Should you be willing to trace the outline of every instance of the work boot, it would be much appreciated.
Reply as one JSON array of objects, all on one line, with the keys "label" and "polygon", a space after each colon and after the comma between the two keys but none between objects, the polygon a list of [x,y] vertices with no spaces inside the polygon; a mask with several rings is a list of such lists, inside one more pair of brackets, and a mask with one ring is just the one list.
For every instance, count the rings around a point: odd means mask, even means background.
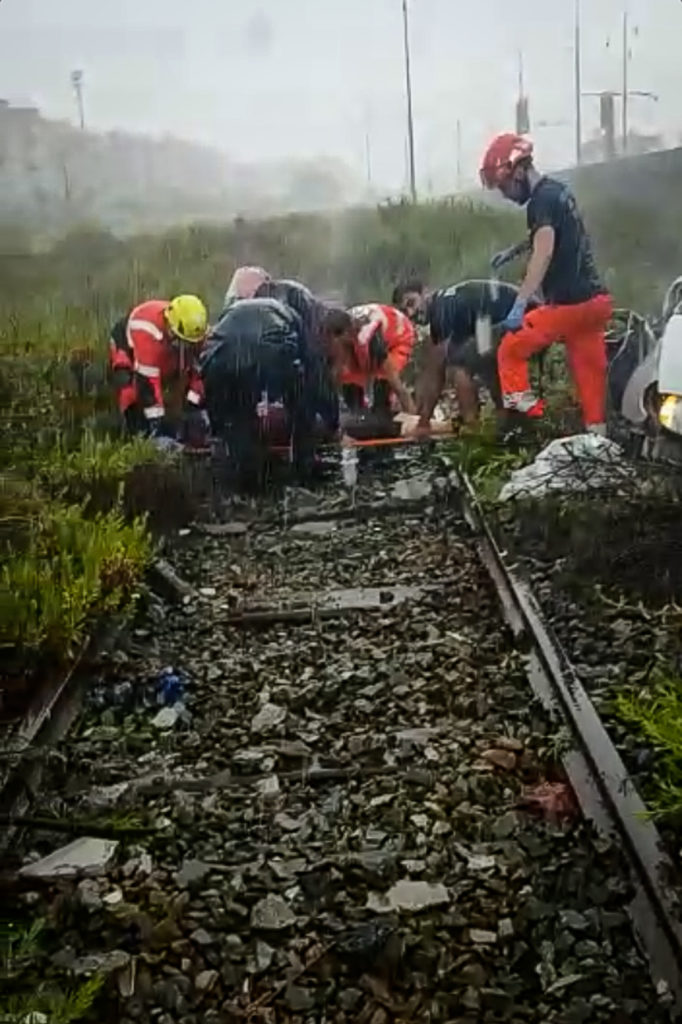
[{"label": "work boot", "polygon": [[541,416],[531,416],[527,413],[522,413],[515,410],[507,410],[498,416],[496,436],[497,443],[512,448],[521,446],[536,438],[538,429],[542,423]]}]

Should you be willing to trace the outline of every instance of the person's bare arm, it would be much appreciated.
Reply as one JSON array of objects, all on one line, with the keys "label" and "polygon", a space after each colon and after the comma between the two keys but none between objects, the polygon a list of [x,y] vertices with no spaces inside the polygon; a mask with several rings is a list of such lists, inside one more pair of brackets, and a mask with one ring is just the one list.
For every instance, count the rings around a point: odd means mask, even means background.
[{"label": "person's bare arm", "polygon": [[411,394],[401,379],[400,375],[389,356],[385,361],[381,369],[383,375],[395,393],[397,397],[403,412],[411,414],[416,414],[416,407]]},{"label": "person's bare arm", "polygon": [[447,347],[447,343],[431,344],[429,346],[425,364],[418,387],[419,399],[419,405],[418,410],[420,418],[419,427],[428,428],[436,406],[444,388]]},{"label": "person's bare arm", "polygon": [[538,229],[534,236],[532,252],[528,265],[525,278],[519,290],[518,300],[529,301],[541,287],[554,252],[555,242],[555,232],[553,227],[546,225]]}]

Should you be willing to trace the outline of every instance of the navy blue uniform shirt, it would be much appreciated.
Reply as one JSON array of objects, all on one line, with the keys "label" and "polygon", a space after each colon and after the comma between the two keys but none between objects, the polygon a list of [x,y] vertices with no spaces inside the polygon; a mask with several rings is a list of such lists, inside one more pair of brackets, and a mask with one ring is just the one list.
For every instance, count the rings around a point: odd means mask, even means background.
[{"label": "navy blue uniform shirt", "polygon": [[544,299],[550,305],[575,305],[585,302],[606,291],[598,273],[590,240],[572,192],[565,184],[548,177],[542,177],[536,186],[527,205],[527,222],[532,242],[537,231],[544,226],[553,227],[555,234],[555,246],[553,255],[541,287]]}]

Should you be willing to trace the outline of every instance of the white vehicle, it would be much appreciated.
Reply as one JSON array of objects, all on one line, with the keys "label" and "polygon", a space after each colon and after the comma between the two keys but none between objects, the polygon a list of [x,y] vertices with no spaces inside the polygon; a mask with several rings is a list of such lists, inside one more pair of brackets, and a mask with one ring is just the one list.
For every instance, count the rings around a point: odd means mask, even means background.
[{"label": "white vehicle", "polygon": [[608,393],[610,434],[617,440],[626,441],[626,447],[634,455],[645,458],[682,463],[682,276],[670,285],[665,297],[661,319],[656,323],[651,323],[632,311],[618,311],[614,318],[614,329],[608,341],[609,353]]}]

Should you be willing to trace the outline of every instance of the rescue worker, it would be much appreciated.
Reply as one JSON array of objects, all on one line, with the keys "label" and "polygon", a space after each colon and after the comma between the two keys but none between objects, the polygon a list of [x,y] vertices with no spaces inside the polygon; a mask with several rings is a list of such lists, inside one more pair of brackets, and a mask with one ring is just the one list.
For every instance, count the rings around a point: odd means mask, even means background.
[{"label": "rescue worker", "polygon": [[237,269],[234,273],[224,297],[223,306],[223,311],[233,302],[240,299],[249,299],[255,297],[259,287],[270,280],[270,276],[266,270],[257,266],[245,266]]},{"label": "rescue worker", "polygon": [[[417,389],[419,418],[416,433],[430,433],[433,413],[444,389],[447,369],[452,368],[460,418],[465,425],[473,425],[478,422],[480,407],[479,390],[476,378],[482,379],[499,411],[502,403],[497,367],[496,352],[501,335],[494,328],[505,320],[518,297],[519,290],[511,284],[488,280],[469,280],[428,294],[421,281],[411,280],[397,285],[393,292],[393,303],[416,323],[428,325],[431,345],[427,345],[425,363]],[[532,299],[527,308],[535,308],[538,304]]]},{"label": "rescue worker", "polygon": [[257,288],[254,297],[268,297],[276,299],[295,311],[301,320],[306,336],[306,345],[309,351],[321,348],[321,330],[326,308],[305,285],[297,281],[287,279],[277,280],[269,278]]},{"label": "rescue worker", "polygon": [[[505,320],[507,331],[498,349],[498,365],[504,406],[530,417],[542,416],[543,404],[530,390],[528,359],[557,340],[565,341],[569,365],[575,382],[586,430],[605,434],[606,356],[605,332],[613,310],[612,301],[598,274],[590,240],[572,193],[565,184],[540,174],[533,164],[533,143],[525,137],[510,133],[495,137],[484,155],[480,173],[485,188],[499,190],[507,199],[526,208],[531,250],[527,271],[517,297]],[[529,300],[540,291],[544,304],[529,312]]]},{"label": "rescue worker", "polygon": [[322,343],[322,326],[328,307],[320,300],[302,283],[288,279],[271,279],[262,284],[256,292],[256,297],[270,297],[276,299],[295,312],[301,321],[303,332],[303,343],[306,354],[306,375],[308,391],[316,395],[316,415],[325,423],[335,420],[338,416],[338,398],[335,391],[328,358]]},{"label": "rescue worker", "polygon": [[233,302],[211,332],[201,360],[201,372],[206,392],[206,403],[213,432],[227,443],[232,470],[240,485],[252,488],[262,485],[267,460],[269,407],[281,400],[286,420],[286,441],[290,442],[295,470],[300,477],[309,477],[313,467],[316,417],[320,418],[327,433],[334,435],[338,429],[338,403],[329,377],[327,387],[306,347],[304,329],[300,318],[294,310],[273,298],[254,298]]},{"label": "rescue worker", "polygon": [[335,378],[348,409],[355,412],[366,406],[368,389],[372,386],[372,411],[388,415],[391,410],[391,397],[394,392],[403,413],[416,414],[416,407],[411,395],[401,378],[401,374],[409,362],[416,338],[416,331],[409,318],[399,310],[389,306],[372,303],[347,310],[333,308],[326,313],[322,326],[323,344],[331,362]]},{"label": "rescue worker", "polygon": [[173,438],[177,432],[166,414],[163,385],[179,383],[182,387],[184,440],[200,444],[201,435],[206,433],[207,423],[202,411],[203,387],[197,368],[197,352],[206,335],[208,323],[207,310],[201,299],[194,295],[181,295],[171,300],[155,299],[141,303],[113,326],[110,342],[110,363],[119,406],[127,431],[132,434],[143,433],[155,438]]}]

